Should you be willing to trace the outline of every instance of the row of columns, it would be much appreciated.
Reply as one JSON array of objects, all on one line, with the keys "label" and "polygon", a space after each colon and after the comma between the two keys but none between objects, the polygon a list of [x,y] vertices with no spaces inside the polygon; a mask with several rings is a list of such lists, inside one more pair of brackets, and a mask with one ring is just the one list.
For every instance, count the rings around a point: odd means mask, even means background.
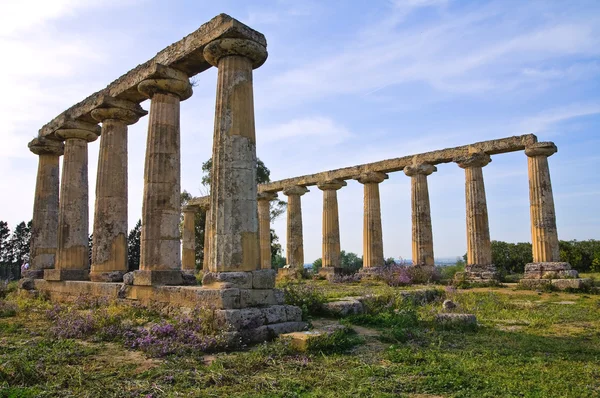
[{"label": "row of columns", "polygon": [[[127,269],[127,127],[148,113],[139,104],[106,96],[101,106],[91,112],[92,118],[102,124],[102,128],[91,122],[69,121],[55,132],[55,139],[37,137],[29,145],[31,151],[39,156],[31,245],[31,266],[28,277],[61,280],[121,281]],[[212,202],[206,218],[205,269],[222,271],[251,270],[259,267],[257,204],[255,177],[256,155],[255,151],[252,70],[262,64],[267,56],[265,47],[250,40],[225,38],[211,42],[204,49],[205,60],[218,68],[218,75],[213,162]],[[182,282],[181,271],[194,269],[194,241],[189,239],[194,224],[190,209],[184,209],[184,237],[183,260],[181,253],[180,219],[181,215],[180,103],[193,94],[187,73],[164,67],[156,75],[139,83],[137,90],[150,100],[149,118],[144,173],[140,266],[134,277],[134,285],[177,284]],[[91,265],[88,254],[88,166],[87,145],[101,135],[97,178],[92,257]],[[59,157],[64,154],[62,176],[59,186]]]}]

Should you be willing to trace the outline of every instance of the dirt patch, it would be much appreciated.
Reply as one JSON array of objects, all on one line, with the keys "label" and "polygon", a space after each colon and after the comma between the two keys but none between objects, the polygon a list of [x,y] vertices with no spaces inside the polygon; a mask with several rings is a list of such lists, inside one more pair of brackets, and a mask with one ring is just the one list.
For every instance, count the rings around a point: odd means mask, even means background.
[{"label": "dirt patch", "polygon": [[[140,351],[136,351],[128,350],[114,343],[103,343],[99,353],[93,356],[93,363],[98,367],[115,367],[130,366],[134,368],[133,372],[136,374],[142,373],[158,366],[163,362],[161,360],[148,358]],[[97,344],[81,341],[81,344],[99,347]]]}]

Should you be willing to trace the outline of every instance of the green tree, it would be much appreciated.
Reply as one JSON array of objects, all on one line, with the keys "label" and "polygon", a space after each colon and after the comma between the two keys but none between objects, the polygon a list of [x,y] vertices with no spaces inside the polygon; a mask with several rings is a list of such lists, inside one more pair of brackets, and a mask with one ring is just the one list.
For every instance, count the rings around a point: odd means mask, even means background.
[{"label": "green tree", "polygon": [[140,260],[141,234],[141,220],[138,220],[134,228],[129,232],[128,239],[128,271],[139,270]]},{"label": "green tree", "polygon": [[322,266],[322,258],[317,258],[312,264],[313,271],[314,273],[318,273],[319,270]]},{"label": "green tree", "polygon": [[360,257],[356,254],[351,252],[347,252],[343,250],[340,253],[340,264],[341,268],[345,269],[351,272],[355,272],[362,268],[363,261],[362,257]]},{"label": "green tree", "polygon": [[28,223],[22,222],[16,226],[12,234],[8,243],[9,251],[9,262],[15,264],[22,264],[28,256],[29,258],[31,234],[31,220]]},{"label": "green tree", "polygon": [[10,263],[11,258],[10,247],[9,240],[10,242],[10,230],[7,222],[0,221],[0,263],[5,264]]}]

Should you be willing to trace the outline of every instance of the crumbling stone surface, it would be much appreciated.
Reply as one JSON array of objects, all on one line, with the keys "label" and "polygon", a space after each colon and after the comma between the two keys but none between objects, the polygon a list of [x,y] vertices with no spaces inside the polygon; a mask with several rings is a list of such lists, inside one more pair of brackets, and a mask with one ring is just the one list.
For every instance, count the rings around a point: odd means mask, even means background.
[{"label": "crumbling stone surface", "polygon": [[358,300],[352,297],[348,297],[338,301],[330,302],[323,304],[323,307],[326,312],[332,315],[339,316],[344,316],[360,314],[364,313],[364,308],[362,303]]},{"label": "crumbling stone surface", "polygon": [[275,282],[277,271],[272,269],[266,269],[262,270],[252,271],[252,288],[257,289],[271,289],[275,287]]},{"label": "crumbling stone surface", "polygon": [[441,313],[436,315],[434,319],[436,323],[446,326],[477,326],[477,321],[476,316],[472,314],[444,313]]},{"label": "crumbling stone surface", "polygon": [[447,299],[448,300],[444,300],[443,305],[442,304],[444,310],[450,310],[456,308],[457,305],[451,300]]},{"label": "crumbling stone surface", "polygon": [[128,285],[133,285],[134,280],[134,276],[133,272],[128,272],[123,275],[123,284]]},{"label": "crumbling stone surface", "polygon": [[346,326],[334,324],[322,328],[296,332],[288,333],[280,335],[281,338],[290,342],[291,347],[299,351],[306,351],[313,342],[327,338],[337,331],[349,329]]},{"label": "crumbling stone surface", "polygon": [[253,285],[253,272],[209,272],[203,275],[202,285],[208,288],[229,288],[252,289]]},{"label": "crumbling stone surface", "polygon": [[23,278],[19,280],[18,284],[18,288],[25,290],[32,290],[35,288],[34,279],[32,278]]},{"label": "crumbling stone surface", "polygon": [[552,286],[559,290],[576,289],[576,290],[589,288],[593,285],[591,279],[583,278],[579,278],[577,279],[555,279],[551,280]]}]

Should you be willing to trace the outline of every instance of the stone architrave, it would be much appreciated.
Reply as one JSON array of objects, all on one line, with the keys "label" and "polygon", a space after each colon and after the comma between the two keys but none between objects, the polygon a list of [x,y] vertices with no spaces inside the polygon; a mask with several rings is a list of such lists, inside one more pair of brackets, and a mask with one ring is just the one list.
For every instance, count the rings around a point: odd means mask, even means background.
[{"label": "stone architrave", "polygon": [[304,266],[303,235],[301,200],[301,196],[310,191],[305,186],[290,186],[281,192],[288,197],[287,212],[287,228],[286,261],[290,268],[298,270],[302,270]]},{"label": "stone architrave", "polygon": [[64,143],[40,137],[36,137],[28,145],[29,149],[38,156],[38,167],[33,210],[30,250],[30,268],[22,273],[22,278],[43,279],[44,269],[51,269],[54,265],[57,246],[57,236],[59,205],[59,158],[64,152]]},{"label": "stone architrave", "polygon": [[141,240],[140,269],[134,273],[134,285],[177,285],[182,283],[181,264],[180,232],[179,227],[181,210],[180,197],[181,190],[180,183],[180,102],[189,98],[193,93],[187,74],[170,68],[168,77],[143,80],[138,86],[138,92],[151,99],[145,161]]},{"label": "stone architrave", "polygon": [[364,185],[364,204],[363,227],[363,270],[372,269],[377,267],[383,266],[385,262],[383,251],[382,228],[380,203],[379,184],[389,177],[387,174],[379,172],[369,172],[363,174],[356,178],[357,181]]},{"label": "stone architrave", "polygon": [[86,280],[89,276],[89,247],[88,236],[89,232],[88,173],[88,143],[95,141],[100,133],[100,126],[85,122],[73,121],[66,124],[56,132],[57,136],[65,140],[63,166],[60,194],[57,251],[54,269],[45,269],[44,274],[44,279],[53,281],[68,280]]},{"label": "stone architrave", "polygon": [[497,279],[496,267],[492,264],[491,246],[487,207],[483,175],[482,168],[491,162],[490,156],[483,152],[475,152],[468,155],[454,159],[458,166],[465,170],[466,223],[467,237],[467,264],[465,268],[466,278],[472,280],[486,280]]},{"label": "stone architrave", "polygon": [[257,197],[258,203],[259,236],[260,264],[260,269],[271,269],[271,251],[270,228],[271,217],[270,214],[270,202],[278,197],[277,193],[273,192],[260,192]]},{"label": "stone architrave", "polygon": [[195,250],[195,218],[198,207],[189,205],[182,208],[183,218],[182,247],[182,271],[189,273],[194,274],[196,269]]},{"label": "stone architrave", "polygon": [[434,256],[433,239],[428,188],[427,176],[438,170],[436,167],[430,164],[424,163],[419,163],[404,167],[404,173],[411,178],[412,231],[412,262],[414,266],[434,267]]},{"label": "stone architrave", "polygon": [[139,104],[113,98],[105,98],[103,106],[93,110],[90,115],[97,121],[102,123],[98,164],[93,234],[92,259],[90,277],[91,281],[106,282],[120,282],[128,269],[127,252],[128,222],[128,161],[127,126],[135,123],[147,113]]},{"label": "stone architrave", "polygon": [[571,269],[570,264],[560,261],[559,241],[557,232],[555,210],[548,161],[548,157],[557,152],[557,148],[553,142],[537,142],[526,147],[525,152],[528,158],[528,164],[532,244],[533,256],[533,263],[526,264],[525,271],[525,279],[555,278],[574,278],[578,276],[577,271]]},{"label": "stone architrave", "polygon": [[340,267],[340,255],[341,251],[340,244],[339,221],[337,195],[337,191],[348,184],[342,180],[332,180],[317,184],[318,188],[323,191],[323,213],[322,230],[323,234],[322,253],[322,267],[319,271],[319,274],[330,275],[336,272]]},{"label": "stone architrave", "polygon": [[204,58],[212,65],[218,67],[215,121],[214,132],[211,181],[211,249],[209,267],[211,273],[246,271],[253,271],[259,268],[258,212],[256,174],[256,145],[253,94],[253,70],[263,64],[268,56],[265,46],[251,40],[235,38],[224,38],[210,42],[203,50]]}]

